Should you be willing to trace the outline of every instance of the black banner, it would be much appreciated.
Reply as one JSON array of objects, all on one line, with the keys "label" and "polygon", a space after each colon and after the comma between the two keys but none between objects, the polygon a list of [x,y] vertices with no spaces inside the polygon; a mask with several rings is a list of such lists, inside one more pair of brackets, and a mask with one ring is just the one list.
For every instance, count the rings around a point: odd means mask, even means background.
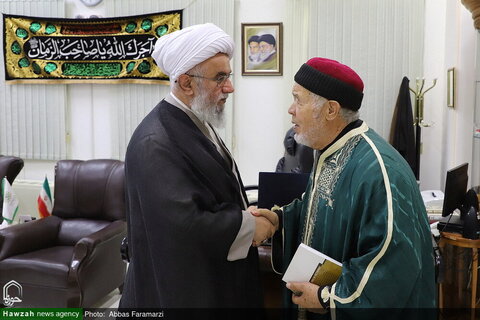
[{"label": "black banner", "polygon": [[57,19],[7,15],[3,14],[5,71],[6,80],[12,82],[23,82],[35,83],[48,81],[81,82],[104,82],[110,80],[126,82],[136,82],[148,80],[168,82],[168,77],[157,67],[151,55],[156,41],[159,37],[180,29],[182,25],[182,10],[166,12],[144,15],[114,18],[94,19]]}]

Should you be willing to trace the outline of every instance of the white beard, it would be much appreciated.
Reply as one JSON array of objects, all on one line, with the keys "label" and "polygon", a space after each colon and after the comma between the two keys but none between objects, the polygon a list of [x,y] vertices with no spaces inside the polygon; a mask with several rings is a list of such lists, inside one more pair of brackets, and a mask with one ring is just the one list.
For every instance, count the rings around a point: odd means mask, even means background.
[{"label": "white beard", "polygon": [[208,92],[202,88],[199,94],[193,98],[191,105],[191,109],[195,114],[201,121],[205,121],[209,123],[213,126],[217,128],[223,128],[225,125],[225,118],[222,106],[214,105],[209,101]]},{"label": "white beard", "polygon": [[264,52],[260,54],[260,60],[264,60],[268,58],[269,56],[275,52],[274,48],[273,50],[272,50],[268,52]]},{"label": "white beard", "polygon": [[313,148],[314,136],[313,138],[314,132],[313,128],[311,128],[311,129],[306,132],[305,132],[302,134],[295,133],[294,138],[295,141],[300,144],[304,145],[308,147]]},{"label": "white beard", "polygon": [[308,142],[306,137],[304,136],[306,135],[302,135],[295,133],[294,136],[294,140],[299,144],[305,145],[306,146],[311,147]]},{"label": "white beard", "polygon": [[255,62],[259,62],[261,60],[260,57],[260,53],[254,53],[256,54],[251,54],[249,57],[250,61]]}]

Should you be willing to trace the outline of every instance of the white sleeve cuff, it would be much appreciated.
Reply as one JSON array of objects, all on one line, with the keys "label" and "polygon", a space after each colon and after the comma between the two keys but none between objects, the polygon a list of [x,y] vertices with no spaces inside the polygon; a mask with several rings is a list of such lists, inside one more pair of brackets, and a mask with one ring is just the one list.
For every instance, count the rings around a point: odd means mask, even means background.
[{"label": "white sleeve cuff", "polygon": [[239,231],[235,239],[230,248],[227,258],[228,261],[233,261],[246,258],[252,243],[255,230],[255,217],[251,213],[246,211],[242,211],[242,223]]}]

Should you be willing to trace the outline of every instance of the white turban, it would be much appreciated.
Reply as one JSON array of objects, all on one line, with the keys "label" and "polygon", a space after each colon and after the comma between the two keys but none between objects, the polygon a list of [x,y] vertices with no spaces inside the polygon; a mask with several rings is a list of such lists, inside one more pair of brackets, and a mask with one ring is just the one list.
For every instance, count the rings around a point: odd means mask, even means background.
[{"label": "white turban", "polygon": [[185,73],[195,66],[219,53],[226,53],[231,60],[233,55],[234,45],[233,39],[221,29],[212,23],[205,23],[207,24],[196,25],[185,28],[160,37],[156,42],[152,56],[158,66],[172,81],[177,79],[180,75]]}]

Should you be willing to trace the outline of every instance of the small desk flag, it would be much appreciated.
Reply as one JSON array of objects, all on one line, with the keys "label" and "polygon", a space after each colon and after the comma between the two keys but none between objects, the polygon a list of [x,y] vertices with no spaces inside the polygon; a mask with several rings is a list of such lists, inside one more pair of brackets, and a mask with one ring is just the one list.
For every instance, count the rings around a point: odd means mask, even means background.
[{"label": "small desk flag", "polygon": [[3,199],[3,204],[2,211],[3,221],[2,226],[4,226],[12,224],[14,220],[17,213],[18,209],[19,202],[8,180],[4,177],[1,184],[1,188]]},{"label": "small desk flag", "polygon": [[52,199],[48,181],[47,177],[45,177],[45,179],[43,183],[42,188],[37,199],[38,210],[40,218],[44,218],[50,216],[52,212]]}]

